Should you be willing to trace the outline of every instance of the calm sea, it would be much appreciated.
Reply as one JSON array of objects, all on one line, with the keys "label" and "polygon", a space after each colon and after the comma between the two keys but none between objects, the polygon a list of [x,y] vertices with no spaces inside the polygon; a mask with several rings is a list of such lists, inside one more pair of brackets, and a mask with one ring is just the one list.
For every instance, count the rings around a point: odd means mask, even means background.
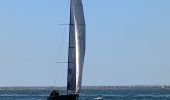
[{"label": "calm sea", "polygon": [[[170,100],[170,89],[152,88],[128,88],[126,89],[118,88],[116,89],[93,89],[83,90],[80,97],[80,100],[94,100],[98,98],[99,99],[98,97],[101,97],[102,99],[103,100]],[[50,94],[51,90],[47,89],[20,89],[16,90],[12,89],[1,89],[0,92],[0,100],[46,100],[47,96]],[[60,91],[63,93],[66,91]]]}]

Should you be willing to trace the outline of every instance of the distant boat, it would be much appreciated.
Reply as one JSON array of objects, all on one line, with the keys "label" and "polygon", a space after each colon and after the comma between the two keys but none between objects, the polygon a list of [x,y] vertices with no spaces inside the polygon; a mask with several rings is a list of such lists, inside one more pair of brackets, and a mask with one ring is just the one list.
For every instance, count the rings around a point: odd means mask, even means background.
[{"label": "distant boat", "polygon": [[57,90],[53,90],[47,100],[78,100],[79,94],[81,89],[82,79],[82,74],[84,61],[85,53],[85,35],[86,28],[84,14],[83,9],[82,0],[71,0],[70,7],[70,16],[69,33],[69,42],[68,59],[68,67],[67,84],[67,94],[65,95],[60,95]]}]

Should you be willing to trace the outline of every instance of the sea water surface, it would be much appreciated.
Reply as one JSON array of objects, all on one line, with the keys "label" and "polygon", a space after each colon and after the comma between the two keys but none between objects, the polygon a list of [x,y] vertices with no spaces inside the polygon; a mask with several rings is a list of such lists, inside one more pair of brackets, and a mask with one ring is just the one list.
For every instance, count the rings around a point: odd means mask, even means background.
[{"label": "sea water surface", "polygon": [[[102,97],[102,100],[170,100],[170,89],[162,88],[124,88],[106,89],[88,89],[90,88],[81,91],[83,92],[80,95],[80,99],[78,100],[95,100],[100,98],[100,100],[101,100]],[[0,89],[0,100],[48,100],[45,98],[47,98],[52,90],[44,88],[45,89],[40,88],[42,89],[13,89],[7,88],[9,89]],[[63,93],[66,91],[62,90],[59,92]]]}]

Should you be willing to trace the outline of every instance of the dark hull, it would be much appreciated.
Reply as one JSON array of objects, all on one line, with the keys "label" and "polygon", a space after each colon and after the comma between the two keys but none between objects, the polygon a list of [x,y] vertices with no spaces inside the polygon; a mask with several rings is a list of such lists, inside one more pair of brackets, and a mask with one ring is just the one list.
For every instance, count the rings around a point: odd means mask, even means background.
[{"label": "dark hull", "polygon": [[51,96],[46,99],[48,100],[78,100],[78,97],[80,96],[76,95],[62,95],[58,96],[54,96],[56,97]]}]

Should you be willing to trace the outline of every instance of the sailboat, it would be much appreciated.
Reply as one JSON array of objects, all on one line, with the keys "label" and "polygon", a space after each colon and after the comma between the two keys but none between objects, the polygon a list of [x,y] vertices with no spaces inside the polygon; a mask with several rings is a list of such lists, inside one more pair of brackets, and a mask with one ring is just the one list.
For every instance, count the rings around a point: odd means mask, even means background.
[{"label": "sailboat", "polygon": [[69,37],[68,62],[68,67],[67,84],[67,94],[63,95],[60,95],[57,90],[52,90],[54,91],[50,93],[52,94],[46,99],[49,100],[78,100],[79,95],[80,93],[82,81],[82,76],[83,68],[85,53],[85,38],[86,28],[84,14],[82,0],[71,0],[70,5],[70,16],[69,33]]}]

